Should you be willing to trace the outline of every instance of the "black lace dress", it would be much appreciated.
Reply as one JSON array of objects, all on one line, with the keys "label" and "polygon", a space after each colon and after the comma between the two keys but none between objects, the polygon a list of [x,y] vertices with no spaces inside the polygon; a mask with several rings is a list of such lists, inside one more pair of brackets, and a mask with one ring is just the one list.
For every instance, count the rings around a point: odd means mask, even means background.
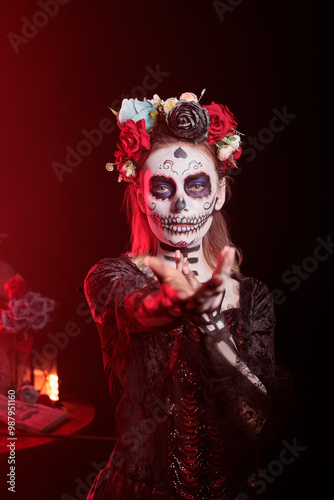
[{"label": "black lace dress", "polygon": [[105,371],[116,417],[118,441],[107,465],[98,475],[87,498],[115,500],[191,499],[234,499],[241,492],[251,487],[247,483],[248,474],[254,472],[259,456],[270,439],[274,439],[282,419],[281,408],[286,406],[286,394],[290,387],[289,375],[282,369],[275,366],[273,329],[275,321],[270,293],[264,284],[255,279],[236,274],[240,287],[240,307],[173,323],[167,327],[141,332],[133,318],[133,313],[146,295],[158,289],[159,285],[150,270],[142,271],[125,255],[119,258],[106,258],[97,263],[89,272],[85,281],[85,294],[100,335]]}]

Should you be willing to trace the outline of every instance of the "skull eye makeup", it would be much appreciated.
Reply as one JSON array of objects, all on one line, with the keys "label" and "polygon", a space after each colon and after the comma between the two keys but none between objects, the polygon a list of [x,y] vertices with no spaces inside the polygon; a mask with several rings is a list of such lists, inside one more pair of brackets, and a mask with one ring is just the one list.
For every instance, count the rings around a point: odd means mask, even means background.
[{"label": "skull eye makeup", "polygon": [[174,196],[176,191],[176,187],[175,182],[171,179],[164,176],[157,175],[159,176],[151,176],[149,187],[151,195],[157,199],[161,200],[170,199]]},{"label": "skull eye makeup", "polygon": [[201,198],[208,197],[211,193],[211,184],[210,177],[203,172],[199,173],[194,175],[189,175],[185,180],[184,185],[184,189],[188,196],[195,198]]}]

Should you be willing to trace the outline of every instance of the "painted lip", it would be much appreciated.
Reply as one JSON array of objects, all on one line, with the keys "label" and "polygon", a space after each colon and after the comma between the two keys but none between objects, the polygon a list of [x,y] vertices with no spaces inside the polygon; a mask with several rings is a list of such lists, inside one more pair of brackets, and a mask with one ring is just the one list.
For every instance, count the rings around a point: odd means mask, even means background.
[{"label": "painted lip", "polygon": [[175,233],[186,233],[196,231],[202,227],[210,217],[210,214],[202,216],[190,218],[182,217],[175,217],[167,216],[169,217],[157,216],[156,218],[156,222],[161,225],[162,228],[171,231]]}]

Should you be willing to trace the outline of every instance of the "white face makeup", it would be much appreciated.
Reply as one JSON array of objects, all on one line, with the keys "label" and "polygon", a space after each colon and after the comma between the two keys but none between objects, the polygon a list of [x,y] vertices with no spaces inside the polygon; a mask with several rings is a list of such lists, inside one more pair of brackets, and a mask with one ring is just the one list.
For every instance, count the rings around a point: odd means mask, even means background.
[{"label": "white face makeup", "polygon": [[223,188],[219,186],[218,176],[213,161],[204,154],[198,147],[187,144],[174,144],[159,149],[151,154],[144,165],[142,173],[142,188],[138,198],[142,210],[146,213],[151,230],[160,242],[180,248],[194,245],[199,243],[210,228],[212,221],[212,214],[216,208],[221,208],[223,203],[222,198]]}]

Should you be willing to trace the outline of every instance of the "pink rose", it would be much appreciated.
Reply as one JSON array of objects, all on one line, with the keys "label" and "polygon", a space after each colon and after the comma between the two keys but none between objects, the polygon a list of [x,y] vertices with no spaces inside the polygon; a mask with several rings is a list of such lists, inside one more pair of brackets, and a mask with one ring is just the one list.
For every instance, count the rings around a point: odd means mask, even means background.
[{"label": "pink rose", "polygon": [[186,92],[182,94],[179,99],[182,100],[198,102],[198,100],[197,96],[193,93],[189,92]]},{"label": "pink rose", "polygon": [[48,319],[48,315],[44,314],[45,315],[42,314],[35,316],[31,324],[31,328],[34,330],[37,330],[42,329],[47,325]]},{"label": "pink rose", "polygon": [[[240,136],[238,135],[234,135],[225,140],[228,141],[228,142],[225,147],[221,147],[219,148],[217,156],[219,160],[224,161],[229,158],[229,157],[232,153],[237,151],[239,149],[240,141]],[[241,155],[239,154],[238,158]]]},{"label": "pink rose", "polygon": [[218,154],[217,156],[220,161],[224,161],[232,154],[233,150],[234,149],[230,146],[226,146],[228,147],[223,147],[219,149]]},{"label": "pink rose", "polygon": [[9,302],[9,306],[12,311],[13,316],[15,320],[19,320],[25,318],[27,315],[29,311],[29,306],[27,301],[23,298],[21,299],[13,299]]},{"label": "pink rose", "polygon": [[3,310],[1,313],[1,319],[2,325],[4,329],[10,332],[14,332],[16,331],[15,322],[12,314],[11,311],[9,311]]},{"label": "pink rose", "polygon": [[30,300],[29,305],[30,312],[34,315],[44,314],[46,311],[46,302],[44,298],[38,293],[35,293],[35,297]]}]

